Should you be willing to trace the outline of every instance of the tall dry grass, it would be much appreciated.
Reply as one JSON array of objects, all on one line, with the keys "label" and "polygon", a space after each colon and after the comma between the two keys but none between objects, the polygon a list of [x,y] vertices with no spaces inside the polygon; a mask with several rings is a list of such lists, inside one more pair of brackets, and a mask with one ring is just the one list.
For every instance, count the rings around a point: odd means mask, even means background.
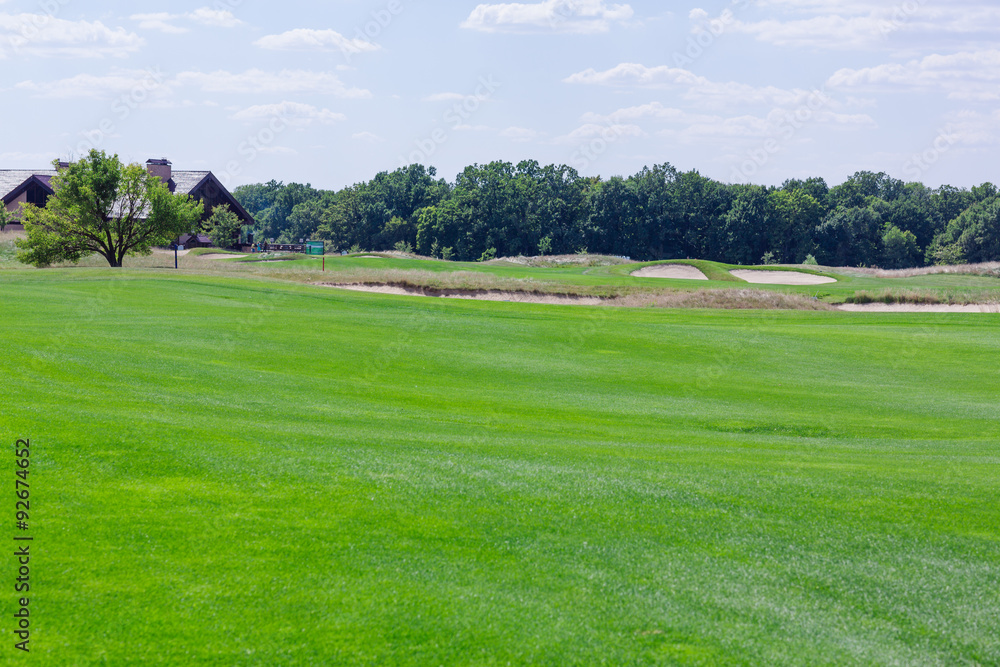
[{"label": "tall dry grass", "polygon": [[967,305],[996,303],[996,299],[984,299],[982,292],[968,292],[957,290],[942,291],[914,289],[890,289],[880,290],[860,290],[845,299],[845,303],[862,304],[878,303],[889,304],[944,305]]},{"label": "tall dry grass", "polygon": [[988,262],[988,263],[953,265],[940,265],[916,268],[892,270],[887,270],[875,268],[846,268],[836,269],[837,271],[849,274],[851,273],[880,278],[905,278],[930,275],[944,274],[973,275],[995,277],[1000,277],[1000,262]]}]

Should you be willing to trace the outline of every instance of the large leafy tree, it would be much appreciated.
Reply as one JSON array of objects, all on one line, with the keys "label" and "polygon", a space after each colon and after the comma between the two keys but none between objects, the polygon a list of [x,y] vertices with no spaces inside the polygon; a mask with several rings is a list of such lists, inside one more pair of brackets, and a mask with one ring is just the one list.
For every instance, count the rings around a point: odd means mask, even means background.
[{"label": "large leafy tree", "polygon": [[44,209],[29,205],[22,208],[26,237],[17,241],[20,262],[44,267],[58,261],[75,261],[94,253],[102,255],[112,267],[121,267],[124,258],[129,254],[148,255],[154,245],[166,244],[179,235],[196,229],[203,212],[202,204],[185,195],[173,195],[162,181],[138,164],[123,165],[117,155],[109,156],[103,151],[91,150],[87,157],[60,171],[52,180],[54,192]]},{"label": "large leafy tree", "polygon": [[237,241],[242,228],[242,222],[236,213],[231,210],[228,205],[223,204],[214,208],[210,217],[202,225],[203,232],[207,233],[214,245],[223,249],[231,247]]},{"label": "large leafy tree", "polygon": [[940,263],[985,262],[1000,260],[1000,195],[972,206],[949,223],[946,229],[936,237],[927,252],[929,260]]}]

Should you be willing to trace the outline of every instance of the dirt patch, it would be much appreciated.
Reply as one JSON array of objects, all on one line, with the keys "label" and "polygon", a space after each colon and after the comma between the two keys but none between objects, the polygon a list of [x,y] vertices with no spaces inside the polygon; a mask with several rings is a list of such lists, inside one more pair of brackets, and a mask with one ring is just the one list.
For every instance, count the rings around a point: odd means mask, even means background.
[{"label": "dirt patch", "polygon": [[703,280],[707,281],[708,277],[701,271],[694,266],[678,264],[663,264],[659,265],[645,267],[630,274],[635,277],[646,277],[676,279],[689,280]]},{"label": "dirt patch", "polygon": [[730,274],[747,282],[755,284],[796,285],[816,285],[836,283],[837,279],[792,271],[739,270],[731,270]]},{"label": "dirt patch", "polygon": [[355,291],[388,294],[446,298],[527,303],[548,304],[597,305],[603,302],[599,297],[593,297],[570,295],[550,295],[511,291],[489,290],[482,291],[464,290],[435,290],[422,288],[382,285],[315,283],[322,286]]},{"label": "dirt patch", "polygon": [[218,260],[225,259],[241,259],[249,256],[250,255],[236,254],[231,254],[213,253],[211,254],[204,254],[199,256],[200,259]]},{"label": "dirt patch", "polygon": [[845,304],[838,306],[839,310],[850,312],[898,313],[1000,313],[1000,304],[970,304],[966,305],[948,304],[899,304],[870,303],[866,304]]}]

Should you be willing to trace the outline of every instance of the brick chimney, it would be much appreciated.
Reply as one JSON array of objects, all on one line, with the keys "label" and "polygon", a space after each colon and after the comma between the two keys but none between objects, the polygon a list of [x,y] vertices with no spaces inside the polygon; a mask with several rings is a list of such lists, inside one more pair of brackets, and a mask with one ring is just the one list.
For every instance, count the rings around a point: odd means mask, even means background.
[{"label": "brick chimney", "polygon": [[149,159],[146,164],[149,174],[159,177],[165,184],[172,178],[172,171],[171,162],[165,158],[160,159]]}]

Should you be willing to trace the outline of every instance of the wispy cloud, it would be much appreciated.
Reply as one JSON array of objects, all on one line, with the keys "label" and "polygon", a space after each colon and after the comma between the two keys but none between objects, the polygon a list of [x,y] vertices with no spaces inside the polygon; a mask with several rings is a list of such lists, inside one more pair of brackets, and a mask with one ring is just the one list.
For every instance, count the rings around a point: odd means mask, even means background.
[{"label": "wispy cloud", "polygon": [[609,4],[601,0],[547,0],[539,3],[482,4],[477,6],[460,27],[484,32],[505,33],[535,33],[540,32],[589,34],[607,32],[614,23],[622,23],[632,18],[634,12],[630,5]]},{"label": "wispy cloud", "polygon": [[159,97],[169,92],[163,86],[166,77],[157,71],[114,68],[106,75],[95,75],[84,73],[64,79],[46,82],[39,82],[28,80],[17,83],[14,88],[31,94],[36,97],[59,99],[76,99],[81,98],[108,99],[137,90],[145,91],[144,97],[151,96],[155,90]]},{"label": "wispy cloud", "polygon": [[351,39],[333,30],[301,29],[294,29],[280,34],[270,35],[261,38],[254,42],[255,46],[269,50],[298,51],[336,51],[347,54],[353,54],[378,51],[382,48],[374,43],[364,39],[357,38]]},{"label": "wispy cloud", "polygon": [[233,13],[227,10],[213,9],[206,7],[202,7],[191,12],[176,14],[165,12],[132,14],[129,19],[139,22],[139,28],[145,30],[156,30],[170,34],[177,34],[189,32],[189,28],[178,25],[175,22],[191,23],[210,27],[233,28],[243,24]]},{"label": "wispy cloud", "polygon": [[884,92],[903,90],[942,94],[952,99],[971,101],[1000,101],[1000,50],[986,50],[945,55],[936,54],[904,63],[892,63],[858,69],[840,69],[830,79],[827,85],[840,89],[857,89]]},{"label": "wispy cloud", "polygon": [[318,123],[323,124],[330,124],[347,119],[344,114],[333,112],[326,108],[321,109],[311,105],[287,101],[275,104],[257,105],[240,110],[230,117],[235,120],[249,122],[272,118],[280,118],[292,126],[305,127]]},{"label": "wispy cloud", "polygon": [[177,74],[176,81],[179,85],[195,86],[206,92],[238,94],[299,93],[311,93],[328,94],[343,98],[353,99],[370,98],[372,93],[368,90],[348,87],[335,75],[330,73],[302,70],[284,70],[277,72],[270,72],[258,69],[253,69],[240,73],[234,73],[222,70],[208,73],[192,71]]},{"label": "wispy cloud", "polygon": [[55,18],[50,15],[28,14],[10,14],[0,13],[0,58],[19,56],[26,57],[59,57],[82,58],[125,57],[139,50],[145,44],[141,37],[122,28],[111,28],[98,21],[72,21]]}]

